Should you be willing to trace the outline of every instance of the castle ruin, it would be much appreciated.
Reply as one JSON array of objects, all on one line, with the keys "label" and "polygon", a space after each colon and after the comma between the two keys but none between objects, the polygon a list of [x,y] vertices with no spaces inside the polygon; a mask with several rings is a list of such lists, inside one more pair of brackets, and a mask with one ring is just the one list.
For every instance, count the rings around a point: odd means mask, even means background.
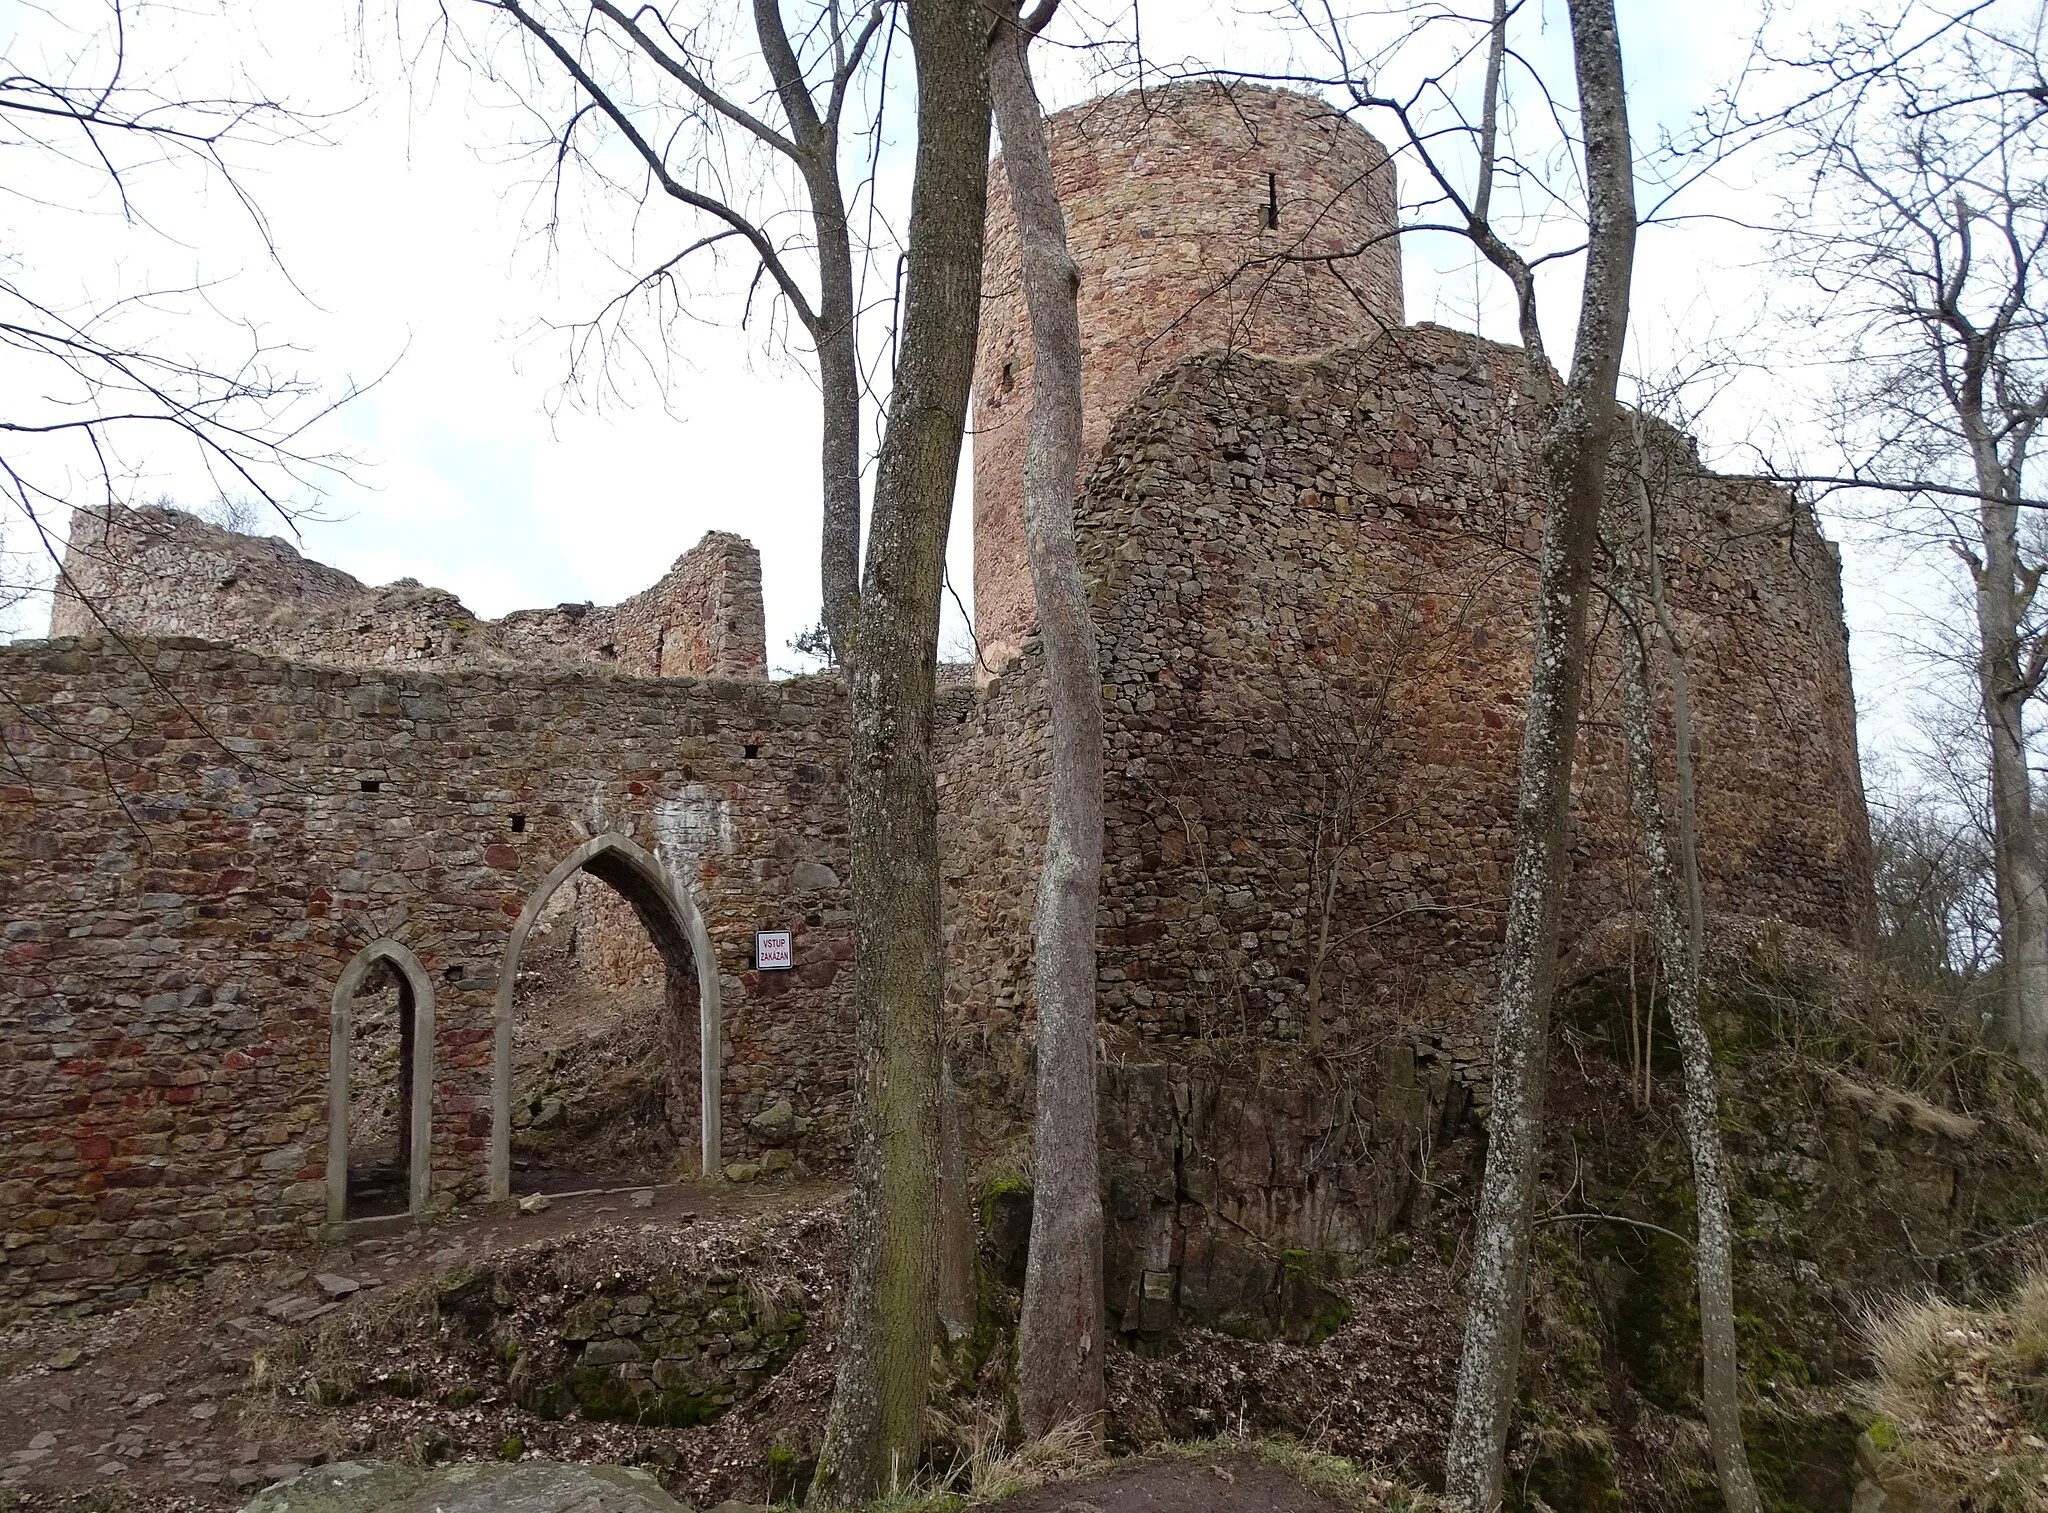
[{"label": "castle ruin", "polygon": [[[0,1296],[10,1307],[87,1305],[136,1295],[152,1279],[347,1223],[354,990],[377,973],[401,1001],[406,1208],[421,1213],[507,1194],[514,989],[524,946],[557,890],[587,872],[620,897],[609,928],[645,928],[665,973],[666,1120],[693,1171],[758,1155],[765,1117],[787,1102],[822,1161],[844,1153],[853,1115],[843,689],[834,676],[767,679],[757,556],[740,538],[714,533],[635,599],[477,620],[453,596],[407,583],[373,590],[292,550],[165,511],[78,520],[49,640],[0,647],[8,773],[0,782]],[[1054,157],[1083,275],[1088,464],[1076,522],[1101,636],[1107,745],[1100,981],[1112,1315],[1129,1331],[1276,1307],[1280,1249],[1363,1250],[1404,1211],[1416,1143],[1485,1112],[1489,1001],[1508,877],[1541,505],[1540,404],[1521,351],[1402,317],[1391,166],[1372,139],[1314,99],[1197,83],[1088,103],[1053,119]],[[1669,597],[1690,664],[1707,906],[1863,942],[1873,929],[1872,879],[1836,556],[1808,509],[1771,484],[1705,472],[1686,439],[1654,425],[1637,466],[1660,502]],[[1029,1117],[1031,909],[1045,821],[1045,704],[1018,511],[1030,361],[1005,196],[991,193],[987,307],[975,393],[976,616],[982,675],[948,680],[938,710],[950,1032],[956,1064],[984,1129]],[[1639,893],[1614,715],[1614,618],[1596,605],[1567,939],[1635,907]],[[762,931],[790,932],[789,971],[756,962]],[[1273,1074],[1333,1054],[1345,1080]]]}]

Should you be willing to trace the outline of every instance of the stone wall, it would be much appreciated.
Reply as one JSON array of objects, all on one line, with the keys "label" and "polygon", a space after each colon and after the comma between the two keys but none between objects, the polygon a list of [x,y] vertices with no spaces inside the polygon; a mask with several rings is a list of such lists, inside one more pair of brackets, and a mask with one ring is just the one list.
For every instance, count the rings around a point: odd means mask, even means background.
[{"label": "stone wall", "polygon": [[[1379,1098],[1398,1060],[1386,1151],[1405,1149],[1453,1097],[1485,1111],[1492,986],[1509,874],[1542,498],[1539,420],[1519,351],[1423,326],[1303,364],[1208,353],[1163,374],[1119,421],[1078,503],[1078,533],[1101,632],[1106,725],[1106,832],[1098,988],[1105,1049],[1131,1072],[1108,1090],[1105,1159],[1144,1200],[1119,1226],[1113,1278],[1120,1289],[1196,1235],[1253,1235],[1277,1249],[1370,1243],[1406,1200],[1373,1141],[1319,1183],[1276,1156],[1316,1148],[1348,1114],[1352,1087]],[[1835,553],[1806,512],[1768,484],[1705,474],[1684,438],[1652,427],[1648,447],[1676,625],[1690,658],[1706,903],[1716,913],[1776,918],[1855,944],[1872,931],[1871,865]],[[1044,693],[1035,636],[979,699],[943,706],[950,996],[962,1073],[991,1106],[1021,1120],[1029,1110],[1030,922],[1045,827]],[[1600,600],[1579,762],[1567,941],[1641,901],[1616,733],[1616,623]],[[1340,1098],[1255,1068],[1306,1050],[1350,1069]],[[1193,1192],[1160,1108],[1174,1099],[1192,1146],[1223,1151],[1210,1191]],[[1215,1205],[1217,1226],[1188,1219]]]},{"label": "stone wall", "polygon": [[966,1064],[1000,1107],[1010,1111],[1029,1108],[1032,1065],[1026,1029],[1032,1017],[1032,924],[1045,835],[1049,776],[1045,702],[1034,631],[1027,639],[1024,659],[982,690],[955,688],[937,705],[935,743],[938,764],[939,844],[947,957],[945,988],[950,1019]]},{"label": "stone wall", "polygon": [[[1113,1301],[1126,1328],[1155,1329],[1162,1302],[1302,1336],[1314,1332],[1318,1294],[1276,1258],[1295,1248],[1359,1252],[1411,1210],[1415,1154],[1486,1103],[1489,1009],[1509,868],[1543,491],[1539,399],[1520,351],[1400,319],[1391,168],[1373,140],[1305,97],[1200,84],[1100,101],[1054,118],[1053,145],[1081,268],[1089,474],[1076,519],[1101,636],[1107,748],[1099,975]],[[12,775],[0,789],[0,1303],[131,1296],[150,1276],[301,1235],[322,1216],[330,994],[369,942],[407,947],[435,992],[431,1183],[440,1203],[485,1189],[494,1005],[516,920],[557,862],[597,835],[625,836],[695,900],[708,928],[723,1005],[727,1158],[807,1137],[825,1158],[843,1152],[852,1112],[842,684],[825,678],[767,684],[758,554],[714,532],[643,595],[478,621],[452,595],[407,582],[372,590],[291,550],[162,510],[80,517],[54,627],[122,635],[0,648]],[[1835,555],[1808,514],[1766,483],[1708,475],[1683,437],[1651,427],[1643,467],[1660,507],[1665,575],[1690,665],[1707,905],[1860,943],[1872,929],[1871,868]],[[992,682],[946,681],[937,711],[949,1017],[955,1060],[990,1124],[1022,1121],[1031,1090],[1031,928],[1046,809],[1046,711],[1017,500],[1030,371],[1007,195],[994,196],[977,393],[977,620]],[[1615,732],[1615,614],[1599,600],[1581,746],[1567,943],[1641,902]],[[589,888],[578,925],[598,974],[645,976],[633,932],[651,929],[666,949],[671,1123],[687,1150],[696,1062],[686,943],[646,908]],[[795,930],[794,971],[752,969],[755,930]]]},{"label": "stone wall", "polygon": [[327,666],[451,668],[521,665],[561,668],[598,664],[641,677],[766,677],[765,627],[758,552],[743,537],[711,531],[653,586],[614,607],[573,604],[514,613],[497,622],[478,619],[454,594],[407,579],[377,588],[302,556],[286,540],[233,532],[172,508],[75,512],[52,616],[52,636],[96,636],[103,633],[194,636]]},{"label": "stone wall", "polygon": [[[1084,457],[1093,459],[1122,410],[1153,376],[1192,353],[1212,348],[1293,357],[1365,340],[1403,320],[1394,171],[1379,143],[1319,98],[1266,88],[1191,82],[1101,98],[1059,113],[1050,120],[1052,160],[1080,278],[1079,309],[1083,343]],[[1002,163],[991,165],[983,314],[975,386],[975,618],[984,658],[997,669],[1016,653],[1034,618],[1021,515],[1022,462],[1030,408],[1031,352],[1015,225]]]},{"label": "stone wall", "polygon": [[[525,665],[331,666],[182,640],[60,641],[0,649],[16,778],[0,791],[0,1176],[1,1297],[53,1300],[117,1295],[151,1273],[297,1235],[321,1213],[330,993],[365,943],[391,937],[415,952],[437,995],[431,1175],[441,1202],[480,1191],[490,1124],[491,1011],[513,922],[554,864],[595,834],[625,834],[692,891],[709,925],[726,1015],[724,1123],[732,1156],[813,1129],[817,1156],[843,1150],[849,1110],[843,687],[833,680],[708,681],[627,676],[677,647],[619,634],[621,608],[501,621],[491,646]],[[1156,1252],[1210,1256],[1192,1296],[1222,1299],[1286,1279],[1236,1274],[1214,1242],[1228,1230],[1274,1246],[1370,1243],[1407,1199],[1392,1165],[1442,1108],[1485,1105],[1488,1004],[1506,887],[1541,504],[1538,415],[1520,352],[1427,326],[1303,363],[1210,352],[1162,373],[1118,420],[1077,507],[1082,551],[1102,634],[1108,755],[1099,996],[1105,1049],[1123,1069],[1106,1158],[1147,1215],[1120,1229],[1114,1274],[1126,1314],[1141,1319]],[[1708,906],[1864,940],[1870,927],[1870,868],[1835,558],[1811,518],[1766,484],[1704,474],[1684,439],[1653,429],[1649,454],[1678,629],[1690,653]],[[1032,633],[986,689],[949,681],[938,708],[949,1005],[963,1077],[998,1122],[1024,1115],[1031,1072],[1030,933],[1047,790],[1042,668]],[[1614,626],[1602,600],[1587,700],[1567,941],[1629,907],[1640,891],[1614,738]],[[744,622],[746,552],[715,537],[639,603],[645,626],[691,603]],[[288,639],[259,604],[346,598],[347,582],[283,551],[231,537],[269,573],[214,629]],[[1325,1179],[1241,1156],[1312,1149],[1360,1108],[1379,1131]],[[595,905],[581,915],[601,964],[645,917]],[[671,1121],[686,1135],[694,1029],[676,1012]],[[1279,1097],[1297,1066],[1349,1065],[1345,1096]],[[753,931],[794,928],[796,970],[755,973]],[[1170,1218],[1192,1151],[1217,1152],[1212,1190]],[[596,646],[608,665],[544,666]]]},{"label": "stone wall", "polygon": [[[63,573],[55,589],[51,636],[96,636],[108,628],[131,633],[187,636],[256,645],[296,634],[295,619],[341,622],[372,592],[346,572],[305,558],[284,539],[234,532],[178,510],[153,507],[107,511],[75,509],[70,522]],[[361,660],[384,660],[382,645]],[[397,633],[381,640],[403,641]]]},{"label": "stone wall", "polygon": [[[302,1236],[322,1219],[330,1000],[344,967],[369,940],[392,937],[415,952],[436,994],[431,1174],[437,1204],[482,1192],[489,1135],[493,1008],[508,937],[527,900],[559,860],[597,832],[631,837],[694,895],[712,940],[725,1020],[724,1131],[731,1156],[755,1149],[745,1121],[787,1098],[829,1144],[843,1139],[850,1114],[845,837],[839,766],[848,740],[838,683],[628,679],[593,671],[441,674],[304,666],[192,640],[131,638],[124,643],[59,640],[0,648],[10,768],[0,798],[0,1301],[49,1303],[133,1295],[152,1276]],[[797,970],[759,975],[751,964],[755,930],[793,929]]]},{"label": "stone wall", "polygon": [[[1492,971],[1509,864],[1542,496],[1535,415],[1516,351],[1426,326],[1305,365],[1208,354],[1171,371],[1127,413],[1082,496],[1078,522],[1102,631],[1108,750],[1102,1012],[1149,1044],[1167,1046],[1230,1034],[1294,1040],[1308,1033],[1311,978],[1327,1033],[1412,1010],[1469,1004]],[[1765,484],[1702,474],[1692,462],[1671,484],[1663,507],[1669,589],[1690,657],[1705,880],[1710,908],[1782,918],[1849,941],[1871,928],[1870,864],[1835,556],[1808,515]],[[1029,915],[1043,805],[1040,671],[1028,653],[946,737],[953,771],[988,775],[1000,798],[970,790],[954,821],[955,933],[961,984],[994,1024],[1028,995],[1024,955],[1006,945]],[[1632,854],[1614,726],[1614,627],[1603,600],[1578,778],[1579,814],[1570,926],[1574,931],[1629,906]],[[1659,446],[1682,465],[1691,453],[1668,437]]]},{"label": "stone wall", "polygon": [[520,660],[598,661],[635,676],[765,678],[767,671],[759,553],[746,539],[727,532],[709,532],[653,586],[612,607],[565,605],[553,610],[516,611],[495,624],[506,653]]}]

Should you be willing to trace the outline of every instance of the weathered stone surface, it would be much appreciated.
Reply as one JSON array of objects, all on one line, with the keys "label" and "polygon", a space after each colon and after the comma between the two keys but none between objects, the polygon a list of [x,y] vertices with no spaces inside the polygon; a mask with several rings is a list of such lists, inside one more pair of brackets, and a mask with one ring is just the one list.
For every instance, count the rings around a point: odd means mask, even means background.
[{"label": "weathered stone surface", "polygon": [[[1107,748],[1098,999],[1105,1049],[1105,1177],[1116,1210],[1111,1303],[1140,1331],[1174,1311],[1312,1333],[1315,1278],[1430,1200],[1406,1173],[1428,1141],[1487,1109],[1490,997],[1509,860],[1543,488],[1539,397],[1519,351],[1429,326],[1403,329],[1393,244],[1356,259],[1347,293],[1322,264],[1275,265],[1240,287],[1256,261],[1391,224],[1392,177],[1373,142],[1303,97],[1189,84],[1065,112],[1053,129],[1083,267],[1091,469],[1076,521],[1101,635]],[[432,1201],[478,1196],[493,1128],[494,1011],[513,925],[557,863],[598,833],[630,840],[704,916],[723,1007],[722,1171],[737,1180],[843,1157],[852,1111],[843,682],[760,680],[758,574],[745,543],[714,535],[645,594],[607,611],[572,605],[481,626],[450,596],[404,584],[377,591],[270,544],[144,510],[82,527],[79,568],[124,636],[0,647],[10,770],[0,812],[0,1303],[87,1304],[138,1296],[155,1276],[302,1239],[322,1217],[331,992],[364,944],[387,937],[413,952],[434,990]],[[1873,913],[1836,558],[1807,509],[1762,482],[1708,475],[1685,439],[1656,430],[1649,451],[1674,611],[1691,663],[1708,906],[1863,939]],[[1012,236],[995,210],[978,393],[977,568],[993,682],[947,677],[936,721],[954,1062],[986,1125],[1027,1119],[1032,1075],[1031,916],[1045,831],[1045,704],[1014,507],[1027,371]],[[576,895],[579,955],[601,977],[665,980],[662,1109],[674,1149],[696,1148],[697,966],[674,927],[598,879]],[[1581,745],[1568,942],[1631,905],[1634,851],[1610,722],[1614,631],[1601,619]],[[755,931],[793,931],[791,971],[753,968]],[[528,1129],[560,1122],[543,1093],[506,1111]],[[239,639],[235,650],[163,631]]]},{"label": "weathered stone surface", "polygon": [[1341,1303],[1320,1285],[1319,1270],[1370,1251],[1412,1202],[1415,1151],[1430,1132],[1405,1110],[1379,1120],[1357,1107],[1355,1091],[1306,1078],[1241,1079],[1169,1064],[1106,1067],[1101,1092],[1105,1155],[1103,1178],[1109,1224],[1104,1279],[1113,1323],[1131,1333],[1162,1333],[1182,1316],[1251,1337],[1317,1338],[1343,1317]]},{"label": "weathered stone surface", "polygon": [[809,1132],[812,1126],[812,1121],[797,1114],[793,1105],[788,1099],[778,1101],[748,1121],[748,1128],[763,1145],[771,1147],[786,1146]]},{"label": "weathered stone surface", "polygon": [[[1519,352],[1425,325],[1303,363],[1210,353],[1163,372],[1116,422],[1076,508],[1102,644],[1107,749],[1098,1007],[1115,1072],[1104,1103],[1105,1189],[1118,1173],[1134,1195],[1115,1215],[1111,1302],[1148,1330],[1163,1304],[1140,1296],[1141,1274],[1178,1269],[1176,1308],[1212,1320],[1254,1309],[1280,1328],[1286,1251],[1357,1256],[1417,1201],[1406,1172],[1427,1133],[1488,1111],[1491,992],[1511,854],[1542,483],[1540,421]],[[1706,474],[1685,439],[1653,428],[1647,465],[1659,491],[1670,597],[1691,670],[1706,899],[1714,913],[1783,919],[1855,943],[1873,927],[1871,868],[1835,555],[1809,512],[1767,484]],[[942,832],[956,1063],[982,1104],[1021,1124],[1031,1111],[1031,916],[1043,846],[1046,781],[1044,686],[1035,639],[983,693],[950,692],[942,713]],[[1579,758],[1567,942],[1630,907],[1634,844],[1611,714],[1616,631],[1597,635]]]},{"label": "weathered stone surface", "polygon": [[837,873],[830,867],[818,862],[804,861],[797,864],[791,871],[791,885],[798,889],[835,889],[841,886],[841,881]]},{"label": "weathered stone surface", "polygon": [[264,1490],[245,1506],[244,1513],[685,1513],[686,1506],[668,1495],[651,1474],[636,1468],[532,1462],[509,1465],[462,1465],[430,1470],[369,1462],[343,1462],[310,1470]]},{"label": "weathered stone surface", "polygon": [[572,1255],[510,1257],[441,1292],[436,1304],[446,1326],[429,1349],[453,1352],[458,1374],[471,1379],[501,1377],[511,1397],[525,1409],[551,1419],[573,1414],[588,1419],[680,1428],[710,1422],[777,1374],[805,1341],[808,1301],[801,1287],[782,1283],[765,1289],[738,1271],[670,1260],[665,1268],[612,1275],[596,1292],[576,1270]]},{"label": "weathered stone surface", "polygon": [[[132,633],[195,636],[321,665],[359,667],[602,666],[638,676],[765,678],[765,633],[758,552],[743,537],[710,531],[651,588],[613,607],[569,603],[550,610],[518,611],[497,622],[480,620],[451,593],[406,580],[372,589],[340,570],[306,559],[282,538],[239,534],[170,508],[79,511],[72,524],[66,573],[55,594],[50,635],[94,638],[110,625]],[[411,713],[445,719],[451,707],[430,692],[413,698]]]},{"label": "weathered stone surface", "polygon": [[[1422,326],[1304,364],[1207,354],[1163,374],[1120,419],[1076,508],[1102,643],[1107,755],[1099,1003],[1104,1021],[1157,1050],[1236,1036],[1291,1043],[1309,1038],[1311,978],[1322,1030],[1339,1046],[1401,1023],[1486,1045],[1483,1010],[1507,888],[1542,494],[1539,425],[1519,351]],[[1810,514],[1769,485],[1703,473],[1682,438],[1660,432],[1651,462],[1663,478],[1670,598],[1691,665],[1705,884],[1710,910],[1775,917],[1855,941],[1873,928],[1870,858],[1835,556]],[[944,850],[952,936],[947,989],[1007,1095],[1029,1089],[1006,1044],[1029,1010],[1030,933],[1045,805],[1043,688],[1035,640],[982,697],[954,693],[945,708]],[[1633,844],[1610,708],[1615,632],[1597,641],[1574,791],[1576,835],[1567,939],[1627,906]]]},{"label": "weathered stone surface", "polygon": [[[725,1016],[722,1121],[729,1161],[755,1149],[745,1120],[784,1099],[836,1142],[850,1117],[849,919],[834,895],[789,893],[781,859],[809,854],[844,859],[844,691],[835,678],[761,682],[636,679],[595,671],[421,673],[307,666],[191,640],[128,637],[124,641],[17,643],[0,650],[12,766],[0,803],[0,1300],[56,1304],[137,1296],[153,1277],[303,1238],[324,1216],[331,995],[348,962],[372,939],[394,937],[415,953],[435,992],[432,1195],[439,1204],[482,1193],[490,1135],[494,1008],[513,924],[552,868],[596,832],[621,834],[658,859],[674,888],[692,894],[709,934]],[[697,972],[683,945],[664,1106],[685,1151],[697,1133]],[[770,923],[793,930],[798,971],[760,975],[751,968],[754,931]]]},{"label": "weathered stone surface", "polygon": [[[1080,281],[1078,297],[1083,349],[1083,456],[1095,456],[1118,416],[1155,374],[1208,347],[1293,358],[1364,339],[1404,319],[1393,169],[1381,144],[1318,97],[1293,92],[1203,81],[1174,84],[1088,101],[1051,117],[1051,155]],[[991,164],[984,298],[975,390],[975,621],[982,655],[997,669],[1017,653],[1036,618],[1021,521],[1023,461],[1030,409],[1032,357],[1016,227],[1001,161]]]},{"label": "weathered stone surface", "polygon": [[1010,1287],[1021,1287],[1025,1280],[1034,1207],[1034,1191],[1026,1187],[1006,1187],[991,1195],[984,1218],[987,1244],[998,1277]]}]

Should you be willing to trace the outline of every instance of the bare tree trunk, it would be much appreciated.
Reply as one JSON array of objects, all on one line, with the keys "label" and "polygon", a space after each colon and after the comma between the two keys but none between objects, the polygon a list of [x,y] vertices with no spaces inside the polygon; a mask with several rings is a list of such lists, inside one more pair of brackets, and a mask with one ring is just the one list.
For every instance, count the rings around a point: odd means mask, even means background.
[{"label": "bare tree trunk", "polygon": [[942,973],[932,723],[943,556],[966,420],[979,320],[989,123],[984,14],[977,0],[909,0],[908,16],[917,74],[917,145],[906,271],[903,339],[881,448],[852,665],[853,757],[850,801],[856,958],[855,1005],[861,1100],[849,1249],[852,1263],[838,1342],[838,1372],[812,1497],[828,1507],[855,1503],[905,1485],[917,1467],[930,1379],[935,1319]]},{"label": "bare tree trunk", "polygon": [[803,67],[788,39],[779,0],[754,0],[755,31],[793,135],[795,160],[805,181],[817,237],[820,300],[810,330],[818,351],[822,419],[821,452],[822,495],[821,572],[822,619],[835,660],[848,667],[858,598],[860,535],[860,385],[851,240],[838,161],[840,113],[845,91],[835,88],[825,115],[818,113]]},{"label": "bare tree trunk", "polygon": [[[1680,1047],[1683,1069],[1681,1118],[1692,1157],[1696,1203],[1697,1263],[1703,1359],[1703,1404],[1724,1501],[1729,1513],[1762,1513],[1743,1442],[1732,1280],[1733,1243],[1712,1051],[1699,1011],[1699,957],[1694,946],[1704,922],[1689,909],[1680,917],[1683,880],[1672,855],[1653,748],[1649,667],[1643,640],[1647,630],[1636,589],[1643,556],[1656,553],[1646,489],[1639,495],[1640,523],[1620,523],[1616,533],[1614,588],[1628,623],[1623,627],[1621,703],[1629,789],[1650,877],[1652,915],[1671,1024]],[[1694,820],[1682,790],[1680,830],[1691,833]],[[1643,552],[1636,550],[1635,531],[1641,529]],[[1673,683],[1682,708],[1682,683]]]},{"label": "bare tree trunk", "polygon": [[1622,59],[1612,0],[1572,0],[1569,6],[1588,184],[1588,249],[1572,368],[1545,440],[1549,503],[1540,556],[1531,687],[1525,717],[1514,864],[1502,956],[1489,1145],[1467,1292],[1469,1307],[1453,1422],[1446,1452],[1446,1491],[1451,1499],[1483,1513],[1499,1501],[1505,1443],[1517,1385],[1528,1276],[1534,1196],[1542,1144],[1549,1022],[1561,904],[1567,879],[1570,787],[1583,678],[1586,601],[1616,419],[1615,391],[1626,330],[1636,224]]},{"label": "bare tree trunk", "polygon": [[950,1345],[957,1345],[972,1334],[978,1314],[975,1278],[976,1227],[967,1195],[967,1161],[959,1095],[952,1077],[949,1058],[941,1066],[941,1165],[939,1175],[940,1229],[938,1267],[938,1315]]},{"label": "bare tree trunk", "polygon": [[1989,746],[1994,855],[2000,928],[2000,952],[2006,1010],[2003,1034],[2016,1056],[2039,1075],[2048,1076],[2048,883],[2035,833],[2023,713],[2036,681],[2023,666],[2022,622],[2024,602],[2034,591],[2019,548],[2017,490],[1997,455],[1983,417],[1964,415],[1964,427],[1971,440],[1981,498],[1978,510],[1979,558],[1972,563],[1979,642],[1977,673],[1980,707]]},{"label": "bare tree trunk", "polygon": [[[1042,114],[1026,58],[1032,27],[1019,20],[1017,0],[1007,0],[990,42],[991,92],[1022,249],[1022,270],[1033,341],[1032,408],[1025,465],[1024,516],[1050,709],[1051,780],[1047,840],[1034,924],[1034,977],[1037,1035],[1033,1218],[1019,1332],[1019,1411],[1025,1434],[1038,1438],[1066,1421],[1093,1420],[1099,1434],[1104,1397],[1102,1214],[1097,1150],[1096,919],[1102,850],[1103,732],[1097,640],[1078,558],[1073,516],[1082,434],[1081,343],[1076,300],[1080,273],[1070,254]],[[1032,21],[1041,26],[1053,7],[1041,4]]]},{"label": "bare tree trunk", "polygon": [[824,190],[813,191],[814,217],[818,225],[821,296],[816,336],[821,394],[822,439],[821,617],[836,663],[850,666],[859,593],[861,501],[861,403],[851,254],[845,217],[839,205],[837,163],[829,169],[831,202],[817,198]]}]

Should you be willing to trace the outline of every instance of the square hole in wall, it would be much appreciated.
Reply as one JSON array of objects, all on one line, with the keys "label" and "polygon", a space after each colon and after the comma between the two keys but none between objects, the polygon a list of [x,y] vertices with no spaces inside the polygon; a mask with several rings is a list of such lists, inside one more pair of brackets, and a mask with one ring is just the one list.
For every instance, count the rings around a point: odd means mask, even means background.
[{"label": "square hole in wall", "polygon": [[509,816],[509,826],[512,833],[524,833],[526,826],[526,815],[522,813],[515,813]]},{"label": "square hole in wall", "polygon": [[754,759],[759,757],[759,745],[756,743],[748,743],[744,745],[744,756],[749,759]]},{"label": "square hole in wall", "polygon": [[375,779],[361,779],[359,785],[360,791],[364,793],[377,793],[381,791],[381,780]]}]

